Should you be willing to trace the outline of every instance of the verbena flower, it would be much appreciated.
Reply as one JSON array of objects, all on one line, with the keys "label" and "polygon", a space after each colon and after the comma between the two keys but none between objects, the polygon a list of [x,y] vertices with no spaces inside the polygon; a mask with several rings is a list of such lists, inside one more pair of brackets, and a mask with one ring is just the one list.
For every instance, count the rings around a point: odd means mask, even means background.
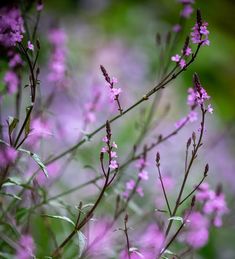
[{"label": "verbena flower", "polygon": [[4,7],[0,9],[0,45],[2,45],[5,47],[11,47],[17,45],[15,44],[22,41],[24,32],[25,32],[23,24],[24,24],[23,19],[22,17],[19,9],[14,7],[15,8],[8,8]]},{"label": "verbena flower", "polygon": [[6,85],[7,89],[7,91],[9,94],[13,94],[17,92],[19,85],[20,82],[19,79],[18,75],[13,71],[10,70],[6,72],[4,76],[3,80]]},{"label": "verbena flower", "polygon": [[35,244],[33,239],[31,235],[27,234],[28,235],[22,235],[20,238],[19,243],[18,241],[19,246],[16,252],[16,258],[19,259],[29,259],[33,258],[35,250]]}]

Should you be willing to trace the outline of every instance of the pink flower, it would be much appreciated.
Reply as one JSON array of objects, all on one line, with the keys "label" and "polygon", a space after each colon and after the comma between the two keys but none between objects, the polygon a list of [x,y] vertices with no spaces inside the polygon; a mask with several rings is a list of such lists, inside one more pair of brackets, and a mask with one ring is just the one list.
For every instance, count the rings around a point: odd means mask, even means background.
[{"label": "pink flower", "polygon": [[36,8],[37,11],[39,12],[43,10],[44,6],[42,2],[43,1],[38,1]]},{"label": "pink flower", "polygon": [[191,111],[188,115],[189,121],[192,122],[193,122],[198,120],[198,116],[197,112],[193,111]]},{"label": "pink flower", "polygon": [[108,141],[107,135],[106,137],[105,135],[102,139],[103,142],[107,143]]},{"label": "pink flower", "polygon": [[102,153],[106,153],[108,150],[109,149],[105,146],[106,147],[102,147],[101,151]]},{"label": "pink flower", "polygon": [[0,150],[0,167],[6,168],[4,167],[6,167],[10,164],[14,163],[17,157],[17,152],[14,148],[6,146],[2,147],[4,146],[1,144],[0,145],[1,149]]},{"label": "pink flower", "polygon": [[185,68],[186,66],[186,61],[183,59],[181,59],[179,63],[181,69]]},{"label": "pink flower", "polygon": [[181,26],[179,24],[175,24],[172,28],[172,31],[177,33],[181,31]]},{"label": "pink flower", "polygon": [[207,108],[207,111],[211,114],[213,114],[214,109],[213,108],[210,103]]},{"label": "pink flower", "polygon": [[181,57],[177,54],[176,55],[171,57],[171,60],[175,62],[179,62],[179,61]]},{"label": "pink flower", "polygon": [[118,168],[118,164],[116,160],[111,160],[110,165],[109,163],[109,168],[113,169],[117,169]]},{"label": "pink flower", "polygon": [[119,147],[117,145],[114,141],[112,144],[112,147],[117,148]]},{"label": "pink flower", "polygon": [[34,45],[29,41],[28,40],[27,46],[29,50],[34,51]]},{"label": "pink flower", "polygon": [[143,188],[140,186],[138,186],[136,190],[136,191],[139,195],[141,197],[145,196],[144,195]]},{"label": "pink flower", "polygon": [[19,248],[17,248],[16,255],[17,259],[30,259],[34,256],[35,248],[35,244],[33,239],[32,236],[28,235],[23,235],[20,237],[19,244]]},{"label": "pink flower", "polygon": [[9,62],[9,66],[10,68],[14,68],[23,64],[23,62],[20,55],[18,53],[14,53],[13,56],[12,55]]},{"label": "pink flower", "polygon": [[192,51],[190,47],[187,47],[185,51],[185,55],[188,56],[192,54]]},{"label": "pink flower", "polygon": [[197,22],[193,28],[192,27],[193,32],[191,34],[191,39],[194,44],[198,44],[207,45],[209,46],[210,44],[210,40],[209,42],[208,37],[209,31],[207,29],[208,24],[209,23],[205,22],[201,25],[198,25]]},{"label": "pink flower", "polygon": [[122,92],[121,88],[111,88],[110,91],[110,97],[112,101],[115,100],[118,95]]},{"label": "pink flower", "polygon": [[111,151],[111,158],[117,158],[118,157],[116,152],[115,151]]},{"label": "pink flower", "polygon": [[175,127],[178,128],[179,128],[183,125],[184,125],[185,122],[186,124],[187,118],[188,117],[184,117],[182,118],[178,121],[175,123]]},{"label": "pink flower", "polygon": [[141,170],[143,171],[139,172],[138,177],[142,180],[148,180],[149,179],[148,172],[145,170]]},{"label": "pink flower", "polygon": [[206,217],[199,212],[192,212],[188,218],[189,222],[188,228],[187,232],[183,235],[183,237],[185,240],[185,242],[194,248],[197,249],[204,246],[208,241],[209,234],[208,227],[209,227],[209,223]]},{"label": "pink flower", "polygon": [[181,13],[181,16],[185,18],[189,18],[191,15],[193,11],[193,9],[191,5],[190,4],[186,4],[188,5],[185,5]]},{"label": "pink flower", "polygon": [[133,190],[135,186],[135,181],[132,179],[127,182],[126,183],[126,189],[129,190]]},{"label": "pink flower", "polygon": [[21,42],[23,38],[23,34],[25,31],[23,26],[24,22],[19,9],[17,8],[10,8],[4,7],[0,9],[0,45],[4,46],[5,47],[10,47],[15,46],[17,42]]},{"label": "pink flower", "polygon": [[12,71],[8,70],[4,76],[4,80],[3,78],[5,85],[6,83],[8,93],[11,94],[12,94],[16,93],[20,82],[19,83],[19,79],[16,73]]}]

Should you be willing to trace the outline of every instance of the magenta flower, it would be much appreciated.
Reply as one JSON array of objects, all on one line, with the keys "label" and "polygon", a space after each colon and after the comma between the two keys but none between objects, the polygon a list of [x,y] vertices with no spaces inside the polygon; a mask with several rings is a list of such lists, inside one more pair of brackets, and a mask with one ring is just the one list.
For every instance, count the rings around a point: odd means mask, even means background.
[{"label": "magenta flower", "polygon": [[141,170],[138,175],[138,177],[142,180],[148,180],[149,179],[148,172],[145,170]]},{"label": "magenta flower", "polygon": [[210,103],[207,108],[207,111],[211,114],[213,114],[214,109],[213,108]]},{"label": "magenta flower", "polygon": [[24,24],[23,19],[21,15],[20,10],[16,8],[11,8],[11,9],[4,7],[0,9],[0,45],[7,47],[15,46],[17,42],[21,42],[22,41],[24,32],[25,32],[23,24]]},{"label": "magenta flower", "polygon": [[4,168],[13,163],[14,163],[17,157],[17,151],[13,148],[8,146],[4,146],[4,148],[1,143],[0,148],[1,146],[0,153],[0,167],[3,167]]},{"label": "magenta flower", "polygon": [[8,70],[4,76],[4,80],[3,78],[5,85],[6,83],[7,91],[9,94],[13,94],[17,92],[19,84],[20,83],[18,75],[14,72],[10,70],[9,71]]},{"label": "magenta flower", "polygon": [[35,248],[35,244],[33,239],[32,236],[28,235],[23,235],[21,236],[18,244],[19,244],[19,248],[17,249],[16,254],[17,259],[32,259],[30,258],[34,257]]},{"label": "magenta flower", "polygon": [[209,31],[207,29],[208,24],[209,23],[205,22],[201,25],[197,23],[195,25],[192,29],[194,31],[191,34],[191,39],[194,44],[210,45],[210,40],[209,42],[208,37]]},{"label": "magenta flower", "polygon": [[34,45],[29,41],[28,40],[27,45],[28,49],[32,51],[34,51]]},{"label": "magenta flower", "polygon": [[186,61],[183,59],[181,59],[179,63],[180,68],[183,69],[185,66],[186,68]]},{"label": "magenta flower", "polygon": [[185,18],[189,18],[191,15],[193,11],[193,9],[191,5],[190,4],[186,4],[181,12],[181,16]]},{"label": "magenta flower", "polygon": [[117,169],[118,168],[118,164],[116,160],[111,160],[110,165],[109,163],[109,168],[113,169]]},{"label": "magenta flower", "polygon": [[177,54],[176,55],[171,57],[171,60],[175,62],[179,62],[181,57]]},{"label": "magenta flower", "polygon": [[209,225],[209,223],[206,217],[199,212],[192,212],[189,217],[188,220],[189,221],[188,226],[187,232],[182,235],[183,237],[183,239],[187,244],[196,249],[200,248],[206,245],[208,241],[209,233],[208,229]]}]

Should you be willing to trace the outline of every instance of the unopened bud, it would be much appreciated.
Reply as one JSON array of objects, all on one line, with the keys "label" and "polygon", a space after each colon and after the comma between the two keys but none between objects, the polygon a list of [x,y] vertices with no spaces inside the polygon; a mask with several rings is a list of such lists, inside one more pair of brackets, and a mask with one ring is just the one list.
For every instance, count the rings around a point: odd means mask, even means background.
[{"label": "unopened bud", "polygon": [[196,133],[194,131],[192,134],[192,139],[195,144],[196,141]]},{"label": "unopened bud", "polygon": [[210,165],[206,164],[204,172],[204,177],[206,177],[209,170],[209,166]]},{"label": "unopened bud", "polygon": [[36,41],[36,43],[37,49],[40,50],[40,42],[38,38]]},{"label": "unopened bud", "polygon": [[158,166],[160,162],[160,154],[161,153],[157,152],[156,157],[156,162]]},{"label": "unopened bud", "polygon": [[191,138],[189,138],[187,142],[187,150],[190,146],[191,144]]},{"label": "unopened bud", "polygon": [[191,207],[194,207],[196,199],[196,196],[194,195],[191,202]]}]

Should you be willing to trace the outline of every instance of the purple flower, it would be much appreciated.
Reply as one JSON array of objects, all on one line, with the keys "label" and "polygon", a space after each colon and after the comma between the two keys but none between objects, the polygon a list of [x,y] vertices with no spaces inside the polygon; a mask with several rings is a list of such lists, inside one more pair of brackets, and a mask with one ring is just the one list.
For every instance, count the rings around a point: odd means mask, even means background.
[{"label": "purple flower", "polygon": [[175,62],[179,62],[179,61],[181,57],[177,54],[176,55],[171,57],[171,60]]},{"label": "purple flower", "polygon": [[214,109],[213,108],[210,103],[207,108],[207,111],[211,114],[213,114]]},{"label": "purple flower", "polygon": [[181,69],[185,68],[186,66],[186,61],[183,59],[181,59],[179,63]]},{"label": "purple flower", "polygon": [[187,4],[187,6],[186,4],[181,12],[181,16],[185,18],[189,18],[191,15],[193,11],[193,9],[191,5],[189,4]]},{"label": "purple flower", "polygon": [[20,10],[16,8],[12,8],[10,9],[5,7],[0,9],[0,45],[4,45],[2,46],[7,47],[15,46],[17,42],[21,42],[23,38],[23,34],[25,31],[23,25],[24,23],[20,13]]},{"label": "purple flower", "polygon": [[17,53],[10,53],[10,57],[9,66],[10,68],[14,68],[23,64],[23,62],[20,55]]},{"label": "purple flower", "polygon": [[110,97],[113,102],[115,100],[117,96],[119,96],[122,91],[121,88],[114,88],[114,87],[110,89]]},{"label": "purple flower", "polygon": [[192,51],[190,47],[187,47],[185,51],[185,55],[188,56],[192,54]]},{"label": "purple flower", "polygon": [[197,112],[193,111],[191,111],[188,115],[189,121],[192,122],[193,122],[198,120],[198,116]]},{"label": "purple flower", "polygon": [[189,217],[188,219],[189,223],[188,227],[187,232],[183,234],[183,238],[187,244],[196,249],[202,247],[207,244],[209,235],[208,226],[209,228],[209,223],[206,217],[199,212],[192,212]]},{"label": "purple flower", "polygon": [[19,244],[19,248],[17,248],[16,255],[17,259],[30,259],[34,256],[35,248],[35,244],[33,239],[32,236],[28,235],[23,235],[21,236],[18,244]]},{"label": "purple flower", "polygon": [[27,45],[28,49],[32,51],[34,51],[34,45],[29,41],[28,40]]},{"label": "purple flower", "polygon": [[145,170],[141,170],[138,175],[138,177],[142,180],[148,180],[149,179],[148,172]]},{"label": "purple flower", "polygon": [[1,143],[0,148],[1,146],[0,153],[0,167],[6,168],[4,167],[6,167],[10,164],[14,163],[15,159],[16,161],[17,156],[17,152],[14,148],[6,146],[4,147],[3,148]]},{"label": "purple flower", "polygon": [[109,163],[109,168],[113,169],[117,169],[118,168],[118,164],[116,160],[111,160],[110,165]]},{"label": "purple flower", "polygon": [[207,29],[208,24],[209,23],[205,22],[201,24],[203,25],[199,25],[197,22],[195,25],[192,29],[193,31],[191,34],[191,39],[194,44],[210,45],[210,40],[209,42],[208,37],[209,31]]},{"label": "purple flower", "polygon": [[8,70],[4,76],[4,80],[3,78],[5,85],[6,83],[7,91],[9,94],[13,94],[16,93],[19,85],[19,78],[16,73],[10,70],[9,71]]},{"label": "purple flower", "polygon": [[181,31],[182,28],[181,27],[179,24],[175,24],[172,28],[172,31],[177,33]]}]

